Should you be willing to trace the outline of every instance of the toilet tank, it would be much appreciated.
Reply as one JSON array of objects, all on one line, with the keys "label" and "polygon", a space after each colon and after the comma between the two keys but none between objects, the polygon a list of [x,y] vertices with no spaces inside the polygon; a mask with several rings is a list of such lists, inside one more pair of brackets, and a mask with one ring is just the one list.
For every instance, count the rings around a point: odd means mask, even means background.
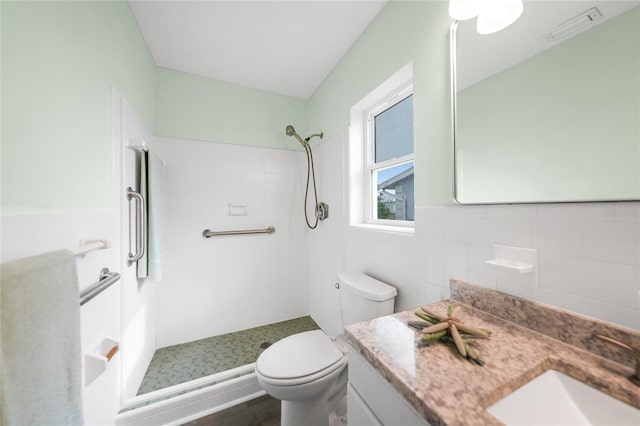
[{"label": "toilet tank", "polygon": [[342,326],[368,320],[393,313],[395,297],[398,291],[394,287],[361,273],[342,272],[338,274],[340,307],[342,322]]}]

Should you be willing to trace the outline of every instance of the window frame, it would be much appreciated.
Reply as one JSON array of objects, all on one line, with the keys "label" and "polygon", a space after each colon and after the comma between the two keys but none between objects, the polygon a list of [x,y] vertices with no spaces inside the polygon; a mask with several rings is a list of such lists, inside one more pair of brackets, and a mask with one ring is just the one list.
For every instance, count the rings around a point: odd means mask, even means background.
[{"label": "window frame", "polygon": [[[411,81],[393,91],[379,102],[364,111],[365,132],[364,174],[363,178],[364,188],[364,224],[406,228],[415,228],[415,220],[377,219],[377,182],[374,182],[374,172],[383,169],[407,163],[412,161],[414,166],[414,179],[415,177],[415,136],[414,136],[412,153],[375,163],[375,117],[385,111],[391,108],[414,94],[413,82]],[[415,112],[411,122],[414,128],[415,116]]]}]

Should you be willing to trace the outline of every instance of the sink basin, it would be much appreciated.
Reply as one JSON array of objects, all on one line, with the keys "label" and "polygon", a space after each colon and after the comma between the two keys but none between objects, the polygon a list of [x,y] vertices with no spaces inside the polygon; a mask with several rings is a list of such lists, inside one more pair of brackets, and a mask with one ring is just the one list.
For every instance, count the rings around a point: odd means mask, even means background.
[{"label": "sink basin", "polygon": [[549,370],[508,395],[491,406],[486,410],[507,425],[551,425],[555,426],[560,425],[631,425],[636,426],[640,425],[640,409],[635,408],[564,374],[555,370]]}]

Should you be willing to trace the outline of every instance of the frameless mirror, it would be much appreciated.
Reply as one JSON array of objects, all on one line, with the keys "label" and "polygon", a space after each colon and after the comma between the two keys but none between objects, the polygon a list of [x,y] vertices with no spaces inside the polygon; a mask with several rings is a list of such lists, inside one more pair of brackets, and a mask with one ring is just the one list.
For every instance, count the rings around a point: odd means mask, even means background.
[{"label": "frameless mirror", "polygon": [[454,23],[451,32],[452,83],[454,127],[455,197],[460,204],[470,204],[640,200],[640,1],[525,1],[523,15],[511,26],[495,34],[481,35],[476,32],[474,20]]}]

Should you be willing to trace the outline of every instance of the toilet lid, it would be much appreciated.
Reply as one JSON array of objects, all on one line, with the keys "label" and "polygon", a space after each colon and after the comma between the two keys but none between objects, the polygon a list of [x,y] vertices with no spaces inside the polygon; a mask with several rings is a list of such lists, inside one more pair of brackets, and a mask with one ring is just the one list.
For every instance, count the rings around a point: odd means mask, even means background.
[{"label": "toilet lid", "polygon": [[284,379],[297,378],[311,375],[327,368],[342,359],[343,354],[322,330],[314,330],[287,337],[275,343],[265,350],[259,357],[256,364],[256,368],[263,376],[278,379]]}]

